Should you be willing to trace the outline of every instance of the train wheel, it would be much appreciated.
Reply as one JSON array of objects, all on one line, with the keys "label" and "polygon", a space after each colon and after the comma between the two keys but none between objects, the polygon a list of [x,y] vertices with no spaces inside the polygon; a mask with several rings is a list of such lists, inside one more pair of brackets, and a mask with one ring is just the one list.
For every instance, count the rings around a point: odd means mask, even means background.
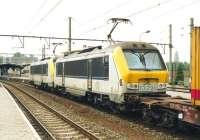
[{"label": "train wheel", "polygon": [[117,109],[116,105],[117,106],[116,104],[110,101],[109,105],[110,103],[109,108],[114,114],[119,114],[121,112]]},{"label": "train wheel", "polygon": [[152,115],[151,110],[147,109],[144,109],[142,112],[142,118],[144,122],[144,123],[148,124],[152,124],[153,123],[153,119]]},{"label": "train wheel", "polygon": [[93,103],[93,96],[89,93],[87,93],[86,96],[87,102],[91,104]]}]

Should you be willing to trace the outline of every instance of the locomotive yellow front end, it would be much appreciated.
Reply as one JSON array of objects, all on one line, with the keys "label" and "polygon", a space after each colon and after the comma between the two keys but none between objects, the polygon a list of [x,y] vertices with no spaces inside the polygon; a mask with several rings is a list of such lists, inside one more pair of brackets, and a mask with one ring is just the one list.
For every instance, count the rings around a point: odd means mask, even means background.
[{"label": "locomotive yellow front end", "polygon": [[168,80],[168,73],[164,62],[159,52],[156,48],[151,45],[145,43],[129,42],[128,43],[124,43],[123,45],[116,48],[113,54],[116,64],[117,69],[120,74],[120,84],[122,88],[122,92],[126,94],[132,94],[140,96],[156,96],[165,94]]}]

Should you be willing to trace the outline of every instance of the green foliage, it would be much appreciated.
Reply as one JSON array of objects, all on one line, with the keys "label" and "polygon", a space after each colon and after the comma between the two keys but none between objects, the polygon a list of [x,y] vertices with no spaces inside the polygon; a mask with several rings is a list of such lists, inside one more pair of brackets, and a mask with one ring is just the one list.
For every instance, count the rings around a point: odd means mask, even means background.
[{"label": "green foliage", "polygon": [[19,52],[17,52],[12,56],[15,57],[26,57],[24,55]]},{"label": "green foliage", "polygon": [[[184,75],[185,77],[189,77],[189,74],[190,64],[189,64],[186,62],[174,62],[172,63],[173,83],[170,84],[179,84],[183,83],[184,79]],[[166,64],[169,71],[170,71],[170,69],[169,62],[166,63]]]},{"label": "green foliage", "polygon": [[25,55],[20,53],[21,52],[16,52],[11,58],[11,63],[17,64],[22,65],[20,64],[32,63],[32,62],[37,60],[36,56],[35,58],[34,55],[30,55],[29,57]]},{"label": "green foliage", "polygon": [[176,72],[175,82],[177,83],[179,81],[183,81],[184,79],[184,64],[182,63],[178,63],[177,69]]}]

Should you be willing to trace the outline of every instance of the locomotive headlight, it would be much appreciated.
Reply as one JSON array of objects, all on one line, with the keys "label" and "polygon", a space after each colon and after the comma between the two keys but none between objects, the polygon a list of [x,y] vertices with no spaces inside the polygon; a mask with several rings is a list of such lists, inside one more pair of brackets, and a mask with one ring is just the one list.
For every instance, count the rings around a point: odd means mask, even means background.
[{"label": "locomotive headlight", "polygon": [[166,89],[166,83],[161,83],[159,84],[158,85],[158,89]]},{"label": "locomotive headlight", "polygon": [[138,84],[136,83],[128,83],[127,85],[127,89],[138,89]]}]

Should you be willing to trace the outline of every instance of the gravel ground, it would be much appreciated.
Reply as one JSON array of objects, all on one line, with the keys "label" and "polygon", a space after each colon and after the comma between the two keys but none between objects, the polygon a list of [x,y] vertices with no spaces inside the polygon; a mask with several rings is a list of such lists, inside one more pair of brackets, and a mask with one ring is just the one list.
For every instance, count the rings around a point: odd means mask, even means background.
[{"label": "gravel ground", "polygon": [[127,139],[134,140],[172,140],[193,139],[191,140],[199,139],[199,137],[191,136],[187,136],[187,134],[175,133],[169,132],[165,129],[154,127],[149,126],[142,123],[141,120],[135,119],[126,118],[125,116],[121,115],[114,115],[111,113],[104,111],[99,110],[90,106],[76,102],[73,101],[62,97],[51,94],[43,94],[48,92],[46,92],[26,86],[20,85],[19,86],[25,89],[47,103],[50,104],[56,109],[64,114],[69,116],[74,120],[79,120],[84,121],[89,125],[87,126],[98,132],[98,131],[105,132],[105,135],[110,137],[110,139],[116,139],[123,140]]}]

